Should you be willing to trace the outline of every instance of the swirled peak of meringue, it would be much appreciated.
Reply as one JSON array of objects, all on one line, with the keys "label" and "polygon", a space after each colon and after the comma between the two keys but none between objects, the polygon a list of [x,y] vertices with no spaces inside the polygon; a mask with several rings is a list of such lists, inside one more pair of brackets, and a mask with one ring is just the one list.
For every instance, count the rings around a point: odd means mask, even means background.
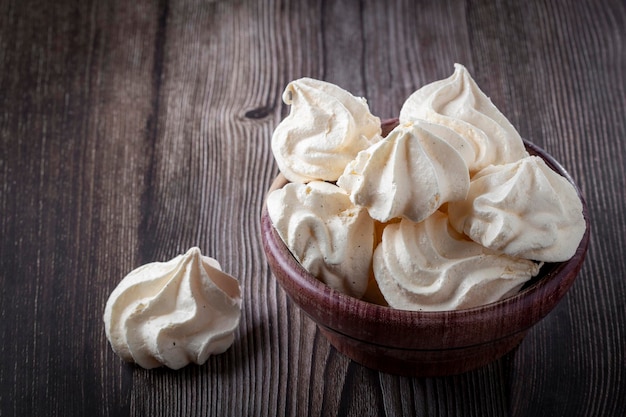
[{"label": "swirled peak of meringue", "polygon": [[447,207],[451,223],[456,230],[463,233],[484,246],[514,256],[541,261],[558,262],[570,259],[574,254],[581,240],[586,228],[582,210],[582,204],[574,187],[569,181],[548,167],[542,158],[530,156],[515,162],[503,165],[487,167],[476,174],[471,183],[467,200],[453,203]]},{"label": "swirled peak of meringue", "polygon": [[474,160],[468,166],[472,174],[491,164],[502,164],[515,161],[528,155],[518,132],[505,116],[501,113],[487,96],[482,92],[465,67],[459,64],[455,64],[455,71],[451,77],[425,85],[412,94],[402,106],[399,119],[401,123],[418,119],[423,119],[434,123],[443,125],[455,131],[470,142],[474,148]]},{"label": "swirled peak of meringue", "polygon": [[291,106],[290,113],[277,127],[272,136],[271,147],[279,169],[289,181],[304,183],[315,180],[336,181],[348,163],[361,151],[380,139],[381,128],[380,119],[372,115],[365,99],[356,97],[348,92],[333,84],[309,78],[302,78],[288,83],[282,97],[284,102]]},{"label": "swirled peak of meringue", "polygon": [[422,222],[417,223],[404,219],[399,223],[388,225],[384,230],[382,243],[375,250],[373,264],[375,278],[384,297],[392,308],[417,311],[438,311],[470,308],[494,302],[516,293],[526,281],[539,272],[540,266],[531,261],[500,254],[485,248],[453,230],[449,225],[447,217],[444,213],[438,211]]},{"label": "swirled peak of meringue", "polygon": [[164,365],[173,369],[178,369],[190,363],[203,364],[210,355],[222,353],[230,347],[234,339],[234,332],[238,325],[241,312],[241,291],[237,279],[221,271],[220,265],[215,259],[202,255],[199,249],[195,247],[167,262],[149,263],[130,272],[112,292],[105,307],[104,318],[106,335],[114,351],[123,359],[149,369]]},{"label": "swirled peak of meringue", "polygon": [[353,205],[345,192],[335,185],[326,182],[314,181],[307,184],[290,183],[268,195],[267,202],[268,213],[274,227],[293,255],[307,271],[330,287],[353,297],[360,298],[366,290],[370,273],[374,236],[374,222],[364,208],[358,208]]},{"label": "swirled peak of meringue", "polygon": [[463,156],[446,139],[423,127],[428,123],[416,121],[399,125],[383,140],[360,152],[354,161],[349,164],[336,184],[348,192],[352,201],[356,205],[366,207],[372,218],[385,223],[393,218],[402,217],[418,222],[426,218],[438,209],[443,203],[466,198],[469,186],[469,172]]}]

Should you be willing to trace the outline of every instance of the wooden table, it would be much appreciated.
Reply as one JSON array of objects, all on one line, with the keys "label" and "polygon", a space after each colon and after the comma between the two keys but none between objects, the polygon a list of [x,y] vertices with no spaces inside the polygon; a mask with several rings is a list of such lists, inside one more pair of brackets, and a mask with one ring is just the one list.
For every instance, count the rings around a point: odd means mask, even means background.
[{"label": "wooden table", "polygon": [[[626,5],[622,0],[533,2],[501,1],[388,2],[378,1],[187,1],[1,0],[0,5],[0,319],[0,416],[266,416],[369,415],[486,416],[626,416]],[[367,98],[372,111],[383,118],[397,115],[405,98],[421,85],[451,75],[455,61],[465,64],[481,87],[525,137],[546,149],[563,164],[583,190],[590,207],[592,234],[586,265],[569,293],[553,312],[531,331],[517,350],[483,369],[452,377],[416,379],[378,373],[351,362],[332,348],[308,318],[289,302],[268,269],[260,242],[259,216],[265,192],[277,172],[269,144],[272,131],[288,110],[279,98],[288,81],[304,76],[327,80]],[[111,350],[104,333],[102,314],[108,295],[126,273],[144,263],[167,260],[197,244],[243,284],[244,308],[232,348],[201,366],[189,366],[178,371],[142,369],[122,362]]]}]

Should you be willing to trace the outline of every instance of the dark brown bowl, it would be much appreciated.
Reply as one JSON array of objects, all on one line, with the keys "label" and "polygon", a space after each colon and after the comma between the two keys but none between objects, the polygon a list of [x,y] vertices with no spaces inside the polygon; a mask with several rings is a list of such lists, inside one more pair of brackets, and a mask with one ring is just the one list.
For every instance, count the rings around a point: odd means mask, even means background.
[{"label": "dark brown bowl", "polygon": [[[568,262],[544,264],[538,276],[524,286],[518,294],[500,301],[475,308],[438,312],[399,310],[362,301],[333,290],[306,271],[294,258],[273,227],[265,205],[261,217],[263,247],[272,272],[291,300],[311,318],[334,347],[351,359],[370,368],[389,373],[412,376],[441,376],[462,373],[485,365],[501,357],[518,346],[531,326],[537,323],[553,309],[571,286],[582,266],[589,242],[589,223],[587,206],[580,192],[569,175],[558,162],[543,150],[529,142],[524,142],[529,153],[543,158],[550,167],[573,183],[583,204],[583,212],[587,227],[576,253]],[[284,186],[286,180],[280,175],[269,190]]]}]

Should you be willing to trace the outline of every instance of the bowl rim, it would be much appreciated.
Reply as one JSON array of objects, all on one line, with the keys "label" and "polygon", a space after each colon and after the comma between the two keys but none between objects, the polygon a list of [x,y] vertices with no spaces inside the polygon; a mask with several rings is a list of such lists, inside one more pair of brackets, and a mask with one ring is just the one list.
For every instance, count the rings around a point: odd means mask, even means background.
[{"label": "bowl rim", "polygon": [[[522,140],[530,154],[539,156],[554,170],[568,180],[574,187],[581,201],[586,228],[575,254],[568,261],[544,264],[538,278],[531,280],[532,284],[525,287],[516,294],[495,302],[470,308],[440,311],[421,311],[403,310],[376,304],[349,296],[331,288],[308,272],[293,256],[274,228],[267,212],[267,205],[264,200],[261,216],[263,246],[270,265],[281,286],[296,303],[300,307],[319,324],[352,338],[363,340],[367,338],[367,324],[378,326],[390,326],[405,329],[426,329],[439,332],[444,338],[448,331],[441,326],[451,323],[466,325],[483,323],[483,328],[489,328],[490,339],[507,337],[513,333],[525,331],[551,311],[571,286],[584,262],[590,239],[590,224],[587,204],[580,190],[570,175],[557,160],[540,147],[527,140]],[[456,347],[480,344],[488,341],[475,334],[462,337],[456,343]],[[312,300],[319,304],[341,310],[346,316],[338,318],[314,306]],[[289,182],[279,173],[267,193]],[[413,347],[436,348],[438,344],[416,342]],[[394,341],[392,336],[384,345],[403,346],[403,342]],[[505,325],[507,318],[514,321],[514,325]],[[528,309],[527,304],[531,304],[537,308]],[[362,330],[354,327],[361,322]],[[499,317],[498,323],[494,323],[493,317]],[[270,256],[277,258],[270,261]]]}]

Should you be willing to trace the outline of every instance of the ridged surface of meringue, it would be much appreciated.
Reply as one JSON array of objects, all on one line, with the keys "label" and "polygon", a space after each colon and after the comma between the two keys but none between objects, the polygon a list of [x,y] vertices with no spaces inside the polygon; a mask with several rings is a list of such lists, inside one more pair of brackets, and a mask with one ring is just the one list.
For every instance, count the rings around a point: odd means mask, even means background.
[{"label": "ridged surface of meringue", "polygon": [[421,119],[450,128],[466,139],[474,148],[474,160],[468,166],[472,174],[491,164],[501,164],[515,161],[528,155],[524,147],[523,141],[515,128],[480,89],[465,67],[459,64],[455,64],[455,70],[452,76],[426,85],[412,94],[402,106],[399,118],[401,123]]},{"label": "ridged surface of meringue", "polygon": [[397,127],[383,140],[360,152],[354,161],[349,164],[337,182],[339,186],[348,192],[352,201],[356,205],[366,207],[372,218],[385,223],[393,218],[402,217],[418,222],[426,218],[446,202],[465,199],[469,186],[469,172],[463,157],[443,138],[423,128],[424,123],[416,121],[406,123]]},{"label": "ridged surface of meringue", "polygon": [[290,113],[276,128],[272,137],[271,145],[274,156],[281,173],[290,181],[304,183],[315,180],[336,181],[348,163],[362,150],[381,139],[380,119],[372,115],[365,99],[356,97],[348,92],[333,84],[309,78],[301,78],[288,84],[282,96],[284,102],[291,106]]},{"label": "ridged surface of meringue", "polygon": [[268,215],[281,238],[294,256],[306,270],[330,287],[349,295],[359,298],[365,293],[370,273],[374,236],[374,222],[364,208],[358,208],[353,205],[345,192],[335,185],[317,180],[306,184],[290,183],[268,195],[267,202]]},{"label": "ridged surface of meringue", "polygon": [[513,258],[487,249],[459,234],[450,227],[445,213],[437,211],[423,222],[417,223],[404,219],[399,223],[389,225],[385,228],[382,242],[375,250],[373,262],[375,278],[384,297],[392,308],[417,311],[441,311],[475,307],[497,301],[518,291],[525,282],[538,273],[540,266],[531,261]]},{"label": "ridged surface of meringue", "polygon": [[471,183],[467,200],[449,204],[448,209],[451,223],[456,230],[463,233],[484,246],[514,256],[541,261],[556,262],[568,260],[573,256],[587,227],[582,212],[582,204],[574,187],[569,181],[549,168],[541,157],[530,156],[521,160],[508,164],[488,167],[476,174]]},{"label": "ridged surface of meringue", "polygon": [[114,351],[123,359],[149,369],[164,365],[173,369],[178,369],[190,363],[203,364],[210,355],[222,353],[232,345],[241,314],[241,291],[238,281],[233,277],[221,271],[219,263],[212,258],[202,255],[199,248],[191,248],[188,252],[169,261],[149,263],[130,272],[111,293],[106,305],[104,315],[105,331]]}]

